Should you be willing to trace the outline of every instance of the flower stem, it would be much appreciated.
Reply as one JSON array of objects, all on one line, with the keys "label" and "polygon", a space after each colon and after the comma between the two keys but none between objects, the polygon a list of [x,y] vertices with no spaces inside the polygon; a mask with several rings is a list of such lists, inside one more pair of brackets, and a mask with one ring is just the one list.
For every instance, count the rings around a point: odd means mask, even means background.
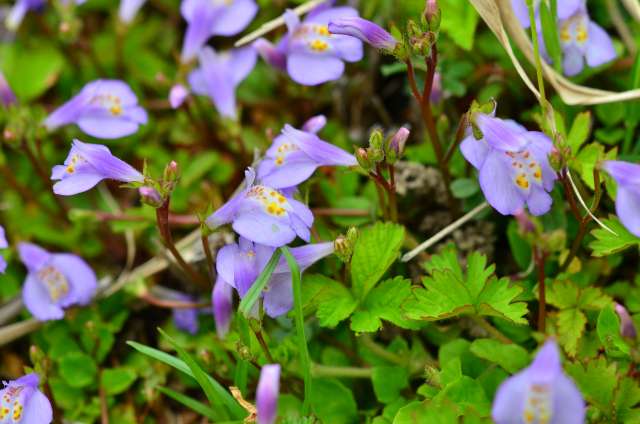
[{"label": "flower stem", "polygon": [[212,283],[215,275],[215,266],[209,242],[208,235],[202,232],[201,239],[203,249],[206,257],[207,265],[209,279]]},{"label": "flower stem", "polygon": [[317,364],[312,364],[312,376],[319,378],[321,377],[326,378],[366,378],[372,378],[372,368],[347,367],[343,366],[332,366]]},{"label": "flower stem", "polygon": [[546,298],[545,275],[545,271],[544,269],[546,256],[547,256],[545,252],[541,252],[538,248],[534,247],[533,254],[537,269],[538,285],[538,298],[539,302],[538,317],[538,331],[544,334],[546,333]]},{"label": "flower stem", "polygon": [[529,9],[529,15],[531,26],[531,33],[534,52],[535,62],[540,98],[539,100],[543,110],[546,110],[547,104],[541,60],[537,27],[537,23],[535,17],[535,12],[532,0],[527,0],[527,5]]},{"label": "flower stem", "polygon": [[188,302],[172,300],[161,299],[154,296],[149,292],[142,294],[138,297],[141,299],[152,305],[162,308],[173,309],[193,309],[209,307],[211,303],[202,303]]},{"label": "flower stem", "polygon": [[264,338],[262,331],[258,329],[253,329],[254,333],[269,363],[275,363],[275,362],[271,354],[268,346]]},{"label": "flower stem", "polygon": [[505,344],[512,344],[513,342],[484,318],[475,314],[472,318],[475,323],[483,329],[490,335],[497,340]]},{"label": "flower stem", "polygon": [[390,178],[388,188],[390,219],[393,222],[398,222],[398,216],[397,195],[396,190],[395,171],[395,167],[391,164],[387,165]]}]

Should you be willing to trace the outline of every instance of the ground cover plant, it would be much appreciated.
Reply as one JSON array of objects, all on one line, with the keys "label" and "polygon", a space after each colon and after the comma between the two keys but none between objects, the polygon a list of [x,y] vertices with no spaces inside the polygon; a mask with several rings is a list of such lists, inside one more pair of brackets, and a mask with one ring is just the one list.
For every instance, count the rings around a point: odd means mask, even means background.
[{"label": "ground cover plant", "polygon": [[640,242],[640,58],[640,5],[632,0],[374,0],[370,1],[204,0],[17,0],[0,5],[0,352],[0,423],[438,423],[557,424],[640,422],[639,346],[640,288],[638,257]]}]

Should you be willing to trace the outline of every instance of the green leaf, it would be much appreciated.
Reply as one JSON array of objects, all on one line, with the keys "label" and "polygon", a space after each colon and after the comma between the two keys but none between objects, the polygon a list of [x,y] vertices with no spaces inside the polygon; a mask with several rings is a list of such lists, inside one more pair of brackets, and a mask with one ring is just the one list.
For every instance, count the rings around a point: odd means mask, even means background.
[{"label": "green leaf", "polygon": [[464,314],[474,314],[499,317],[515,323],[526,324],[524,316],[527,312],[526,302],[515,302],[516,297],[521,293],[522,289],[512,284],[508,278],[498,279],[493,275],[494,269],[493,265],[486,267],[486,257],[476,252],[472,253],[467,259],[467,271],[465,276],[457,258],[454,248],[448,248],[439,255],[434,255],[426,266],[429,276],[423,279],[424,288],[414,289],[413,297],[407,300],[403,306],[408,318],[422,320],[440,320]]},{"label": "green leaf", "polygon": [[583,312],[575,308],[561,310],[557,316],[557,322],[559,341],[569,356],[575,357],[577,352],[578,343],[584,334],[586,322],[586,317]]},{"label": "green leaf", "polygon": [[435,400],[448,399],[464,409],[468,408],[476,411],[485,417],[489,415],[491,405],[482,387],[479,382],[467,376],[463,375],[456,381],[448,385],[436,396]]},{"label": "green leaf", "polygon": [[208,406],[195,399],[166,387],[159,386],[157,388],[160,392],[182,404],[191,409],[197,413],[214,421],[218,419],[214,411]]},{"label": "green leaf", "polygon": [[621,352],[628,356],[630,349],[628,345],[624,340],[621,334],[620,325],[620,320],[612,305],[608,305],[600,311],[597,322],[597,333],[600,340],[605,347],[608,353],[613,353],[615,354]]},{"label": "green leaf", "polygon": [[281,249],[276,249],[265,267],[240,303],[238,309],[245,317],[249,317],[255,303],[259,298],[261,296],[262,292],[269,281],[277,265],[282,253]]},{"label": "green leaf", "polygon": [[137,377],[136,372],[130,368],[126,367],[116,367],[118,368],[105,369],[102,371],[101,380],[101,384],[107,395],[116,395],[125,391],[133,384]]},{"label": "green leaf", "polygon": [[613,218],[603,220],[604,224],[617,234],[614,234],[603,228],[598,227],[591,232],[595,240],[588,245],[593,251],[593,256],[600,257],[611,255],[625,250],[632,247],[636,247],[640,246],[640,239],[629,232],[620,222],[617,218]]},{"label": "green leaf", "polygon": [[352,424],[357,422],[357,406],[355,400],[351,391],[337,380],[331,379],[319,379],[314,382],[311,397],[311,403],[314,412],[322,423],[343,424]]},{"label": "green leaf", "polygon": [[3,59],[0,63],[0,67],[12,89],[20,101],[27,102],[38,97],[55,84],[64,64],[64,57],[52,43],[40,39],[37,43],[27,46],[18,41],[4,45],[0,52]]},{"label": "green leaf", "polygon": [[338,282],[322,275],[315,274],[313,275],[305,275],[303,279],[303,285],[305,289],[303,293],[303,302],[306,308],[316,309],[316,316],[318,317],[320,326],[333,328],[339,323],[350,316],[358,304],[348,289]]},{"label": "green leaf", "polygon": [[587,145],[582,148],[571,163],[571,167],[579,171],[581,178],[590,189],[594,191],[594,181],[593,172],[597,164],[603,160],[616,158],[616,149],[612,149],[608,152],[605,153],[605,149],[603,145],[595,142]]},{"label": "green leaf", "polygon": [[364,299],[368,293],[380,279],[391,265],[397,258],[404,239],[404,227],[395,224],[378,222],[373,226],[365,229],[361,232],[355,245],[351,265],[351,271],[352,285],[354,294],[357,299]]},{"label": "green leaf", "polygon": [[620,422],[629,423],[639,422],[640,416],[640,408],[632,408],[640,402],[640,387],[637,381],[629,377],[624,377],[617,388],[615,398],[616,415],[619,419]]},{"label": "green leaf", "polygon": [[480,187],[476,179],[464,178],[460,178],[455,180],[451,184],[451,190],[454,197],[459,199],[463,199],[468,198],[479,192]]},{"label": "green leaf", "polygon": [[425,402],[414,402],[400,409],[393,420],[393,424],[422,424],[426,423],[433,424],[449,424],[458,422],[458,418],[461,414],[456,407],[449,402],[423,401]]},{"label": "green leaf", "polygon": [[411,329],[416,329],[420,327],[419,324],[408,319],[403,315],[401,307],[404,302],[412,296],[411,287],[411,281],[402,277],[395,277],[394,279],[386,280],[372,290],[365,299],[352,316],[351,325],[351,329],[356,332],[371,332],[379,330],[382,325],[381,319],[389,321],[402,328]]},{"label": "green leaf", "polygon": [[96,380],[97,370],[97,365],[92,357],[82,352],[71,352],[60,360],[59,366],[60,374],[69,386],[76,388],[81,388],[91,385]]},{"label": "green leaf", "polygon": [[558,30],[557,19],[553,17],[558,15],[557,14],[553,14],[545,2],[541,2],[539,7],[540,25],[539,29],[542,33],[545,47],[549,56],[552,60],[553,64],[557,71],[562,71],[562,52]]},{"label": "green leaf", "polygon": [[592,124],[592,116],[590,111],[586,111],[578,114],[573,122],[572,126],[567,139],[567,143],[571,148],[573,152],[578,152],[580,148],[588,139]]},{"label": "green leaf", "polygon": [[570,363],[565,366],[566,371],[573,379],[588,402],[589,402],[605,413],[609,413],[614,395],[614,391],[618,383],[618,379],[616,375],[616,367],[614,364],[608,365],[604,358],[600,357],[596,360],[590,361],[585,367],[579,363]]},{"label": "green leaf", "polygon": [[528,365],[530,361],[528,351],[521,346],[514,344],[504,344],[498,341],[491,339],[478,339],[473,341],[470,347],[471,352],[477,356],[490,362],[496,363],[510,373],[513,374]]},{"label": "green leaf", "polygon": [[[146,355],[162,362],[195,379],[195,375],[189,366],[182,360],[167,353],[145,345],[132,341],[127,341],[127,344],[142,353]],[[238,419],[242,419],[246,416],[246,412],[237,402],[226,389],[210,376],[208,374],[207,377],[227,408],[232,411],[233,415]]]},{"label": "green leaf", "polygon": [[400,397],[400,392],[409,386],[409,377],[406,368],[397,366],[381,366],[372,368],[372,376],[371,378],[375,395],[380,402],[385,403],[389,403],[394,401]]},{"label": "green leaf", "polygon": [[443,12],[440,29],[446,34],[457,44],[462,48],[466,50],[472,50],[478,19],[478,15],[474,8],[469,6],[468,3],[457,0],[439,0],[439,6]]}]

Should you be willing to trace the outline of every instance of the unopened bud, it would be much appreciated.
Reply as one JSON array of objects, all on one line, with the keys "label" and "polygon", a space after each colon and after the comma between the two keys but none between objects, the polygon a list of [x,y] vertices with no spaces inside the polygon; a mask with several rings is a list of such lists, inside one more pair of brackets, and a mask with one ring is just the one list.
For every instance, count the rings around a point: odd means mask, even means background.
[{"label": "unopened bud", "polygon": [[389,145],[390,149],[394,150],[398,158],[403,154],[405,145],[410,133],[409,129],[405,127],[401,127],[393,136],[391,140]]},{"label": "unopened bud", "polygon": [[341,261],[345,263],[349,263],[353,254],[355,243],[357,239],[357,228],[352,227],[348,230],[346,235],[341,235],[336,238],[334,242],[334,253]]},{"label": "unopened bud", "polygon": [[380,129],[376,129],[371,132],[371,134],[369,140],[369,146],[374,149],[381,149],[383,146],[384,141],[384,137],[383,133]]},{"label": "unopened bud", "polygon": [[424,12],[424,18],[426,21],[429,30],[436,33],[439,29],[441,20],[441,12],[437,2],[437,0],[427,0]]},{"label": "unopened bud", "polygon": [[178,163],[172,160],[165,168],[163,178],[164,182],[173,182],[177,180],[179,176],[179,168]]},{"label": "unopened bud", "polygon": [[372,163],[376,164],[377,163],[381,162],[385,159],[385,155],[383,149],[381,148],[370,148],[368,149],[367,150],[368,156]]},{"label": "unopened bud", "polygon": [[369,157],[366,149],[362,148],[358,148],[355,153],[355,155],[359,165],[367,172],[372,169],[373,165]]},{"label": "unopened bud", "polygon": [[635,326],[631,317],[629,313],[625,307],[619,303],[615,303],[615,309],[621,321],[620,328],[621,336],[632,339],[636,339],[637,333]]},{"label": "unopened bud", "polygon": [[139,192],[142,203],[146,204],[155,208],[158,208],[162,206],[164,202],[164,200],[160,194],[155,188],[147,186],[139,187]]}]

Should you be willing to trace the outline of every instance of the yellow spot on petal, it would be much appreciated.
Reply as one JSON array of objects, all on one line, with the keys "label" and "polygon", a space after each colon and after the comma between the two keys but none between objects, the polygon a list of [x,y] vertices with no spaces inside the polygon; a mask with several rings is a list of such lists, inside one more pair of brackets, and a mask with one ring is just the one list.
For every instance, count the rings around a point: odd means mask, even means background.
[{"label": "yellow spot on petal", "polygon": [[115,104],[109,109],[111,114],[114,116],[120,116],[122,113],[122,109],[120,105],[119,104]]},{"label": "yellow spot on petal", "polygon": [[528,189],[529,187],[529,182],[526,175],[524,174],[520,174],[516,177],[515,181],[518,186],[523,189]]},{"label": "yellow spot on petal", "polygon": [[328,26],[324,25],[317,25],[315,29],[316,33],[322,36],[330,36],[330,33],[328,29]]},{"label": "yellow spot on petal", "polygon": [[284,157],[282,156],[277,156],[275,161],[276,165],[280,166],[281,165],[284,163]]},{"label": "yellow spot on petal", "polygon": [[74,166],[70,164],[71,165],[68,165],[66,169],[67,173],[71,174],[75,172],[75,170]]},{"label": "yellow spot on petal", "polygon": [[326,51],[329,47],[328,43],[325,41],[318,39],[314,39],[316,40],[312,40],[309,44],[309,46],[313,51],[320,52]]}]

